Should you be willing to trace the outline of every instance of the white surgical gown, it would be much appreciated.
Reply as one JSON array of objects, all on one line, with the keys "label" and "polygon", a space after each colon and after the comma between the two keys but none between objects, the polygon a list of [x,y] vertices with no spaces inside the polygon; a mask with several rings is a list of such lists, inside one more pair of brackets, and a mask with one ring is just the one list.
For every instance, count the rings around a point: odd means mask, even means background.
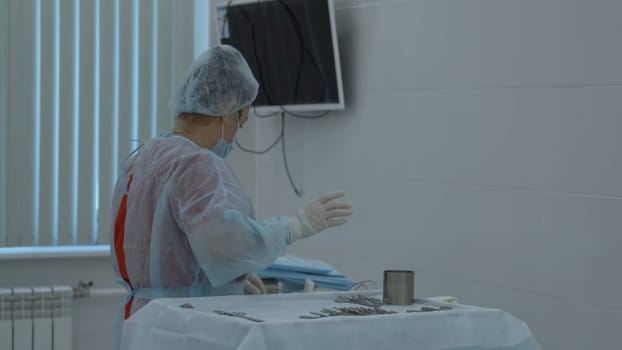
[{"label": "white surgical gown", "polygon": [[120,178],[116,185],[113,200],[114,243],[112,249],[115,270],[130,292],[124,308],[125,319],[150,299],[160,297],[184,297],[241,294],[246,273],[265,269],[277,258],[285,254],[288,241],[287,216],[255,220],[251,203],[238,181],[225,161],[209,150],[200,147],[182,136],[157,137],[147,142],[123,164]]}]

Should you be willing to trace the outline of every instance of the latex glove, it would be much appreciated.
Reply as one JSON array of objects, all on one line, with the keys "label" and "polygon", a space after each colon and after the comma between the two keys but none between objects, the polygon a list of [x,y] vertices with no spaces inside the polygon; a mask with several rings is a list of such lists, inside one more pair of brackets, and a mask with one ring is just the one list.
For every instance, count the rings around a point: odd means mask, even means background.
[{"label": "latex glove", "polygon": [[249,273],[247,276],[244,287],[243,292],[244,290],[244,294],[266,294],[266,290],[262,280],[254,273]]},{"label": "latex glove", "polygon": [[336,192],[323,195],[315,201],[300,209],[295,217],[290,217],[288,225],[289,227],[289,244],[293,243],[295,240],[305,238],[313,235],[333,226],[343,225],[347,221],[344,217],[352,214],[352,209],[351,205],[342,201],[334,201],[344,196],[344,192]]}]

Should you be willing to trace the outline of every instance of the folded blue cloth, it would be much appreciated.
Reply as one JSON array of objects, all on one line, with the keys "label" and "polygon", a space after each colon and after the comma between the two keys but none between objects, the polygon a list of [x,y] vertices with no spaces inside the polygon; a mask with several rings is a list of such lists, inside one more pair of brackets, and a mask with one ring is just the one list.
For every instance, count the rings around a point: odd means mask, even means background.
[{"label": "folded blue cloth", "polygon": [[285,255],[275,260],[268,268],[272,270],[279,270],[292,271],[320,275],[340,277],[344,276],[341,272],[337,271],[333,266],[323,261],[319,260],[298,257],[291,255]]},{"label": "folded blue cloth", "polygon": [[312,280],[317,287],[339,290],[348,290],[356,281],[348,278],[338,271],[332,266],[323,261],[298,257],[290,255],[286,255],[278,259],[266,269],[257,272],[258,277],[263,278],[273,278],[289,284],[303,286],[306,279]]},{"label": "folded blue cloth", "polygon": [[317,287],[329,288],[337,290],[348,290],[355,282],[354,280],[344,277],[333,277],[302,273],[290,271],[268,269],[257,272],[258,277],[263,278],[274,278],[293,284],[304,285],[304,280],[309,279],[313,281]]}]

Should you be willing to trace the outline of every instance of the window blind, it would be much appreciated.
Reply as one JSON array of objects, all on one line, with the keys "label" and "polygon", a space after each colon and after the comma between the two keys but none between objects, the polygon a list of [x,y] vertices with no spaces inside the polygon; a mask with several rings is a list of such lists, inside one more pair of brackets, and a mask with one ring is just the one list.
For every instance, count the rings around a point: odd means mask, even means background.
[{"label": "window blind", "polygon": [[0,193],[0,247],[23,246],[88,245],[109,244],[111,229],[111,196],[118,173],[120,160],[143,140],[148,139],[170,128],[174,119],[168,108],[168,99],[175,85],[194,56],[194,21],[208,18],[195,15],[195,1],[159,0],[0,0]]}]

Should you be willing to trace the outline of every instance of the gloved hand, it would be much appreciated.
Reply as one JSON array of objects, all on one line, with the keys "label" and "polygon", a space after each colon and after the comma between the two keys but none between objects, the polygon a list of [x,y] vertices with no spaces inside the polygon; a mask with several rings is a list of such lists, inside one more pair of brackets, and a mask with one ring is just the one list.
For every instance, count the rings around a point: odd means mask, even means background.
[{"label": "gloved hand", "polygon": [[351,205],[341,201],[333,201],[344,196],[344,192],[336,192],[328,194],[322,196],[317,200],[300,209],[295,217],[290,217],[288,225],[289,227],[289,244],[293,243],[295,240],[305,238],[320,232],[330,227],[341,225],[347,222],[344,217],[352,214],[352,209]]},{"label": "gloved hand", "polygon": [[266,294],[266,290],[265,286],[260,278],[254,273],[251,273],[246,276],[245,284],[243,290],[244,294]]}]

